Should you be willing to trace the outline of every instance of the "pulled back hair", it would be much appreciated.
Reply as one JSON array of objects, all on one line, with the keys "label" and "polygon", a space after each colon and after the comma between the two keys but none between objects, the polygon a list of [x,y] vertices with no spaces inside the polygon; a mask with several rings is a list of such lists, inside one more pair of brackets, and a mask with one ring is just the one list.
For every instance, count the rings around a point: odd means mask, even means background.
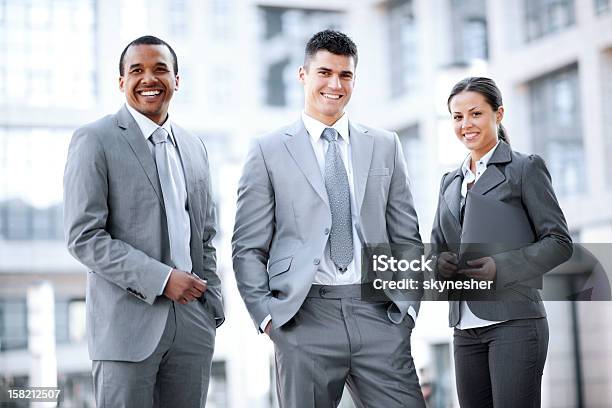
[{"label": "pulled back hair", "polygon": [[[450,103],[453,98],[460,93],[468,91],[478,93],[484,97],[487,102],[491,107],[493,111],[497,111],[499,107],[503,105],[501,92],[494,81],[492,79],[484,77],[468,77],[458,82],[452,89],[447,101],[447,107],[450,113]],[[509,144],[510,143],[507,132],[500,122],[498,132],[498,138],[503,141]]]},{"label": "pulled back hair", "polygon": [[335,55],[348,56],[353,57],[353,59],[356,67],[358,58],[356,45],[346,34],[334,30],[326,29],[313,35],[307,43],[305,48],[304,67],[308,67],[310,60],[318,51],[325,50]]},{"label": "pulled back hair", "polygon": [[162,40],[154,36],[146,35],[138,38],[129,43],[124,49],[121,54],[119,64],[119,70],[120,76],[124,76],[124,63],[125,55],[127,51],[131,46],[144,45],[162,45],[167,47],[170,52],[172,56],[173,62],[173,70],[175,75],[179,74],[178,73],[178,65],[177,56],[175,52],[169,44]]}]

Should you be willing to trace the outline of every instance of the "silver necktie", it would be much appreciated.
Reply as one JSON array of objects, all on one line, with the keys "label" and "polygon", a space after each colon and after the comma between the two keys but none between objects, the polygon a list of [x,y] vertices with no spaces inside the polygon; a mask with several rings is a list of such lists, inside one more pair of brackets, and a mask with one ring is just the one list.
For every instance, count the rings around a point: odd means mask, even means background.
[{"label": "silver necktie", "polygon": [[192,265],[189,243],[191,233],[188,216],[185,209],[186,187],[179,158],[169,138],[168,132],[160,127],[150,136],[155,146],[154,151],[155,159],[165,207],[168,230],[171,258],[176,268],[191,273]]},{"label": "silver necktie", "polygon": [[340,272],[344,273],[351,262],[353,258],[352,222],[349,183],[347,173],[340,155],[340,148],[337,141],[338,136],[338,132],[332,128],[327,128],[322,132],[322,137],[329,142],[325,158],[325,184],[329,200],[332,218],[332,226],[329,240],[330,244],[330,254],[332,260]]}]

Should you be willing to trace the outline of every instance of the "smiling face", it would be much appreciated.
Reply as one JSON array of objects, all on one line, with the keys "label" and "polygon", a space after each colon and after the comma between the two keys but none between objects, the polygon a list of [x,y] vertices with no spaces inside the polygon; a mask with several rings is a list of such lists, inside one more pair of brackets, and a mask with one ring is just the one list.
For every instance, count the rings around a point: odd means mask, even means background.
[{"label": "smiling face", "polygon": [[478,160],[492,148],[494,147],[498,140],[497,131],[497,126],[501,121],[503,117],[504,109],[502,105],[495,112],[484,96],[477,92],[467,91],[463,91],[452,98],[449,104],[454,126],[454,130],[457,137],[470,151],[473,159]]},{"label": "smiling face", "polygon": [[178,90],[179,78],[173,71],[173,58],[168,48],[164,45],[135,45],[129,47],[124,58],[124,73],[119,79],[120,90],[125,93],[127,103],[133,108],[158,124],[162,124],[166,120],[169,104],[174,92]]},{"label": "smiling face", "polygon": [[332,125],[343,115],[345,107],[349,101],[354,87],[355,65],[353,56],[337,55],[321,49],[310,59],[306,67],[300,67],[298,75],[300,83],[304,86],[305,100],[305,113],[325,124]]}]

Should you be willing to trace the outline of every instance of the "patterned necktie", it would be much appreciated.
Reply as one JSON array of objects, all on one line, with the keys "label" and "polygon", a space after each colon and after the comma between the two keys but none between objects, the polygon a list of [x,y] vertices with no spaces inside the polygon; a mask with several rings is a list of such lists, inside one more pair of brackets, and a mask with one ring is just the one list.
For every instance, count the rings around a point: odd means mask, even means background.
[{"label": "patterned necktie", "polygon": [[164,202],[169,238],[171,258],[176,268],[191,273],[192,265],[189,242],[191,233],[189,222],[189,218],[186,214],[185,208],[186,188],[181,165],[177,154],[169,138],[168,131],[160,127],[150,136],[155,146],[154,151],[155,159]]},{"label": "patterned necktie", "polygon": [[349,183],[345,167],[340,155],[340,148],[337,141],[338,135],[337,131],[332,128],[327,128],[323,131],[322,136],[329,143],[325,159],[325,184],[329,200],[332,218],[332,224],[330,236],[330,252],[332,260],[340,272],[344,273],[351,262],[353,258],[353,248],[352,225],[350,197]]}]

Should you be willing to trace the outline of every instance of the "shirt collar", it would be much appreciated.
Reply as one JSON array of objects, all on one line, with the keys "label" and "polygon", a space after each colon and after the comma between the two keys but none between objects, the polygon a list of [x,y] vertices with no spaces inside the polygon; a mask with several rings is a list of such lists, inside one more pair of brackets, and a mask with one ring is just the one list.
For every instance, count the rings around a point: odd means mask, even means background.
[{"label": "shirt collar", "polygon": [[[160,127],[160,126],[147,117],[126,103],[126,107],[136,122],[140,129],[145,139],[148,140],[155,130]],[[161,126],[161,127],[167,131],[170,136],[171,141],[176,147],[176,143],[172,131],[171,122],[168,117],[166,120]]]},{"label": "shirt collar", "polygon": [[[495,146],[488,151],[476,164],[476,168],[481,167],[486,168],[494,152],[500,143],[499,139]],[[462,173],[465,177],[469,172],[471,172],[470,168],[471,156],[469,153],[468,155],[464,160],[462,166]]]},{"label": "shirt collar", "polygon": [[349,145],[349,135],[348,116],[345,112],[331,127],[315,119],[308,115],[304,112],[302,112],[301,116],[304,125],[309,134],[314,140],[316,142],[318,142],[323,132],[326,128],[330,127],[334,129],[339,133],[339,137],[343,139]]}]

